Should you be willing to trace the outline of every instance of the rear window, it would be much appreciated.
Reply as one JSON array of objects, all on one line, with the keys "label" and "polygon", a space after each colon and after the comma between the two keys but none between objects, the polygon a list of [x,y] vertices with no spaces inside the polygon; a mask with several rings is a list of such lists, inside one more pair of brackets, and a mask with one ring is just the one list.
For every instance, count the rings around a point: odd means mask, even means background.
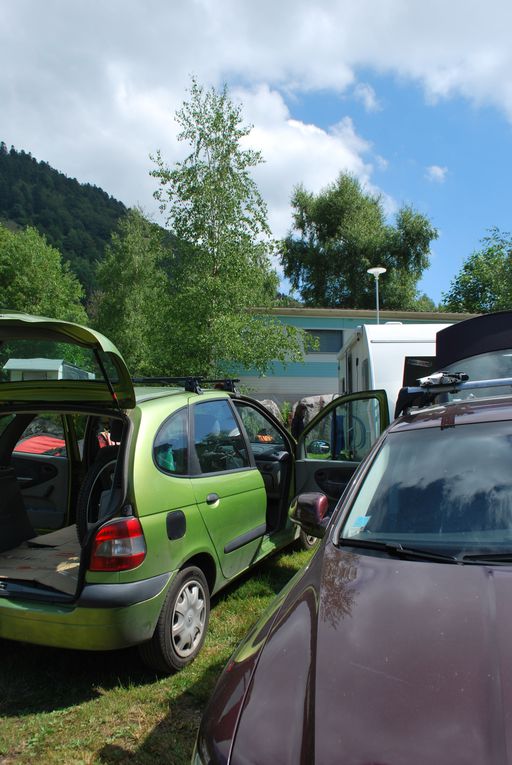
[{"label": "rear window", "polygon": [[470,552],[512,550],[512,421],[461,425],[445,429],[433,428],[389,434],[370,469],[354,503],[341,533],[343,537],[389,541],[429,548],[445,546],[452,555]]},{"label": "rear window", "polygon": [[0,349],[0,382],[27,382],[49,380],[57,380],[101,381],[105,379],[101,364],[105,369],[109,379],[114,382],[118,382],[118,374],[110,358],[103,352],[77,346],[76,344],[36,339],[16,339],[4,344]]},{"label": "rear window", "polygon": [[188,472],[188,426],[187,409],[182,409],[174,414],[165,421],[160,428],[155,438],[153,450],[154,458],[157,465],[162,471],[169,473],[175,473],[182,476]]}]

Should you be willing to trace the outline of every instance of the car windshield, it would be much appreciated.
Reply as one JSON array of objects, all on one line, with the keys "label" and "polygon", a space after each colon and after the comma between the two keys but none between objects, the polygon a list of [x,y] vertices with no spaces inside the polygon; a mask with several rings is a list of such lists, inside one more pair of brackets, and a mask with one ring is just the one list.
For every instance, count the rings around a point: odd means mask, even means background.
[{"label": "car windshield", "polygon": [[444,428],[426,428],[390,433],[384,442],[363,483],[341,530],[340,538],[344,540],[383,542],[445,553],[461,558],[465,556],[512,554],[512,422],[501,422],[470,424]]}]

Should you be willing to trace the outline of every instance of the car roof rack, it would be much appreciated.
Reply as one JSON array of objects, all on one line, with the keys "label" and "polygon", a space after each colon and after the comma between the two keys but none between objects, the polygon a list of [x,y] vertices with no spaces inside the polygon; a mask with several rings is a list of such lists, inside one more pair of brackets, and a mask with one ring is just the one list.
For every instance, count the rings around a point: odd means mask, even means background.
[{"label": "car roof rack", "polygon": [[404,387],[399,392],[395,410],[395,417],[408,413],[412,407],[424,407],[433,404],[437,396],[443,393],[455,393],[472,390],[501,387],[512,387],[512,378],[501,378],[471,381],[466,373],[439,372],[427,377],[418,379],[419,386]]},{"label": "car roof rack", "polygon": [[238,392],[235,384],[241,381],[237,378],[207,379],[200,376],[184,376],[180,377],[158,376],[148,376],[144,377],[133,377],[131,382],[137,385],[175,385],[182,386],[188,392],[199,394],[203,392],[203,385],[213,385],[216,389],[236,393]]}]

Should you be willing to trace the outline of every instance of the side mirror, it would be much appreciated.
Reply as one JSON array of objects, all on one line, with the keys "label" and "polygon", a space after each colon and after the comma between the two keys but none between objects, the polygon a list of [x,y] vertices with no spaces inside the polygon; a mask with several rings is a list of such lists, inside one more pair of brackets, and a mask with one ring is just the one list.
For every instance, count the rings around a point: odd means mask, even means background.
[{"label": "side mirror", "polygon": [[329,508],[328,500],[325,494],[317,492],[307,492],[297,496],[292,500],[289,513],[291,520],[298,525],[309,535],[323,538],[327,524],[327,520],[326,516]]},{"label": "side mirror", "polygon": [[330,444],[326,440],[320,439],[315,439],[315,440],[308,442],[305,447],[306,449],[306,454],[308,458],[317,459],[329,459],[331,456],[331,449]]}]

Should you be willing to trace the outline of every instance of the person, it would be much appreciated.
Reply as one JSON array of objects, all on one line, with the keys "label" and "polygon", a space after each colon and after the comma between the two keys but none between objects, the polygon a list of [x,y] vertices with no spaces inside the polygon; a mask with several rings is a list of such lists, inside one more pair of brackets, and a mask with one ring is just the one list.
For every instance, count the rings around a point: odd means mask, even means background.
[{"label": "person", "polygon": [[[120,423],[116,421],[111,420],[103,423],[104,429],[97,435],[99,447],[102,448],[110,446],[119,446],[120,442],[119,437]],[[113,437],[112,433],[112,429],[116,431]]]},{"label": "person", "polygon": [[299,402],[297,405],[291,421],[291,433],[293,437],[297,439],[303,431],[305,426],[305,422],[304,422],[307,409],[306,404]]}]

